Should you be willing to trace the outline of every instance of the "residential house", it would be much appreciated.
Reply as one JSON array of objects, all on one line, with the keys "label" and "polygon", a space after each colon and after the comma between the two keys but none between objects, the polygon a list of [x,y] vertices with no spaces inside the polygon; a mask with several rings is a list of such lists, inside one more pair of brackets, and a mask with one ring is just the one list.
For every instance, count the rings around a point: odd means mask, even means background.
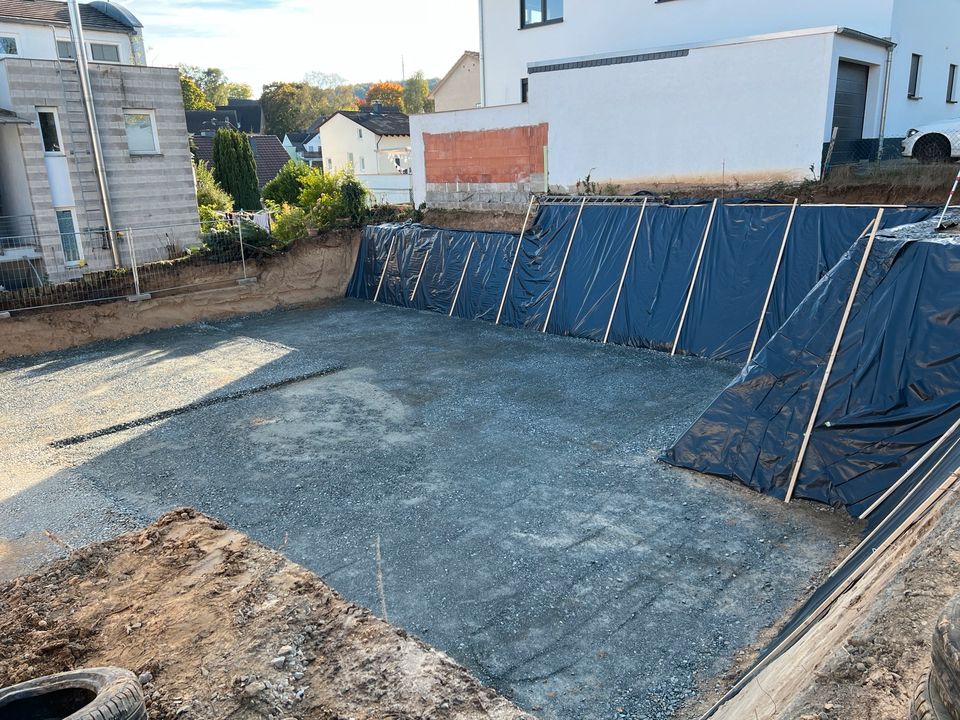
[{"label": "residential house", "polygon": [[283,145],[291,159],[302,161],[313,167],[323,167],[323,158],[318,131],[306,131],[304,132],[294,132],[286,134],[283,141]]},{"label": "residential house", "polygon": [[410,121],[408,116],[396,109],[375,105],[368,111],[339,111],[328,118],[320,125],[318,132],[326,171],[347,170],[354,172],[380,202],[409,203],[411,186],[410,165]]},{"label": "residential house", "polygon": [[440,205],[508,199],[519,205],[529,191],[552,187],[572,190],[583,177],[626,185],[652,182],[707,183],[734,179],[741,183],[809,177],[820,172],[826,145],[837,127],[838,152],[876,158],[881,146],[894,145],[915,126],[957,116],[957,67],[960,63],[960,4],[953,0],[810,0],[792,4],[765,0],[609,0],[601,4],[587,0],[480,0],[482,109],[413,117],[412,152],[416,199]]},{"label": "residential house", "polygon": [[466,51],[450,70],[437,84],[430,93],[430,98],[434,100],[436,113],[455,110],[473,109],[481,105],[480,53],[475,51]]},{"label": "residential house", "polygon": [[230,111],[236,114],[238,121],[238,129],[250,135],[259,135],[264,132],[265,122],[262,106],[259,100],[229,98],[227,106],[218,106],[217,111]]},{"label": "residential house", "polygon": [[[257,169],[258,186],[261,190],[266,184],[277,176],[290,157],[281,141],[275,135],[248,135]],[[199,135],[192,136],[191,140],[194,146],[197,160],[205,162],[212,167],[213,163],[213,147],[215,132],[205,132]]]},{"label": "residential house", "polygon": [[178,70],[146,66],[142,24],[117,3],[96,1],[72,7],[55,0],[0,0],[0,284],[8,288],[74,278],[85,272],[112,268],[130,260],[130,240],[134,241],[138,259],[166,258],[169,252],[195,241],[198,225],[195,189]]},{"label": "residential house", "polygon": [[230,128],[239,129],[239,120],[234,110],[216,110],[212,111],[201,110],[197,111],[186,111],[187,132],[191,135],[197,135],[206,132],[214,132],[220,128]]}]

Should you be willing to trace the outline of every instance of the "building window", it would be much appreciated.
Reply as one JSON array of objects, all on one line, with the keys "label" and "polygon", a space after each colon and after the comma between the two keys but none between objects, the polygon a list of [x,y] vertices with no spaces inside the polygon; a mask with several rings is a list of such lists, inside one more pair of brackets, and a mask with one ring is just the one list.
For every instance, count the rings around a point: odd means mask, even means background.
[{"label": "building window", "polygon": [[520,4],[521,18],[521,28],[525,28],[547,24],[561,22],[563,18],[563,0],[521,0]]},{"label": "building window", "polygon": [[535,27],[563,21],[563,0],[520,0],[520,28]]},{"label": "building window", "polygon": [[354,155],[352,152],[347,154],[347,161],[348,165],[351,170],[354,168]]},{"label": "building window", "polygon": [[10,36],[0,36],[0,55],[18,55],[18,46],[16,37]]},{"label": "building window", "polygon": [[947,103],[953,104],[957,104],[957,76],[958,66],[952,63],[949,67],[948,77],[947,100],[946,98]]},{"label": "building window", "polygon": [[529,98],[529,83],[528,78],[522,78],[521,81],[521,103],[527,103]]},{"label": "building window", "polygon": [[63,149],[59,125],[57,115],[55,109],[38,109],[38,124],[40,129],[41,137],[45,153],[50,154],[63,154]]},{"label": "building window", "polygon": [[129,150],[132,155],[147,155],[159,153],[159,144],[157,135],[155,114],[154,110],[125,110],[124,117]]},{"label": "building window", "polygon": [[327,169],[330,171],[334,170],[333,169],[333,163],[332,159],[328,158],[327,161]]},{"label": "building window", "polygon": [[120,53],[119,46],[114,44],[90,43],[91,60],[98,62],[115,63],[120,63]]},{"label": "building window", "polygon": [[365,159],[362,155],[359,159],[359,170],[361,171],[365,170]]},{"label": "building window", "polygon": [[80,243],[72,210],[57,210],[56,214],[61,244],[63,251],[65,263],[69,265],[76,265],[80,264],[83,258]]},{"label": "building window", "polygon": [[363,131],[362,129],[358,129],[358,139],[363,139]]},{"label": "building window", "polygon": [[73,42],[68,40],[57,40],[57,47],[58,57],[63,60],[76,60],[75,46]]},{"label": "building window", "polygon": [[909,81],[908,94],[908,98],[913,99],[921,99],[918,93],[921,72],[922,60],[922,56],[918,54],[912,54]]}]

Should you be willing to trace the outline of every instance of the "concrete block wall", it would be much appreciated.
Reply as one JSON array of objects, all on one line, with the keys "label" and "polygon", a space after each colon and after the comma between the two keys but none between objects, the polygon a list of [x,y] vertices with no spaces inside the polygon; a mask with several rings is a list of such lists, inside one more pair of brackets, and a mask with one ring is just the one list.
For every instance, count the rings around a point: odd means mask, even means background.
[{"label": "concrete block wall", "polygon": [[[198,219],[193,171],[178,73],[175,69],[91,64],[91,87],[95,103],[115,228],[142,228],[133,232],[138,262],[167,258],[169,245],[180,249],[197,241]],[[47,275],[55,282],[77,277],[85,272],[113,268],[112,253],[103,238],[89,234],[105,225],[93,158],[91,139],[83,106],[77,69],[73,63],[8,58],[4,61],[12,108],[19,116],[33,120],[35,124],[17,126],[37,230],[41,238]],[[35,121],[37,107],[56,107],[69,166],[77,225],[80,229],[86,268],[65,268],[40,133]],[[147,156],[130,155],[123,112],[129,108],[155,111],[160,153]],[[123,263],[129,263],[128,248],[122,244],[121,251]]]},{"label": "concrete block wall", "polygon": [[[180,248],[196,243],[199,222],[193,169],[178,70],[169,68],[99,64],[91,66],[91,85],[97,108],[97,118],[110,192],[114,224],[117,229],[132,228],[139,262],[166,258],[168,244]],[[124,117],[124,110],[152,110],[155,115],[159,149],[156,155],[132,155],[129,150]]]}]

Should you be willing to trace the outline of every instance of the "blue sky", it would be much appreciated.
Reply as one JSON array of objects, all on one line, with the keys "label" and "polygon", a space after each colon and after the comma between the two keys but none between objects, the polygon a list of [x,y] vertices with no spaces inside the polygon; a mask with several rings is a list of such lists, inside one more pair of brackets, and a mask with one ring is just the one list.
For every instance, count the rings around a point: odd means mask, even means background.
[{"label": "blue sky", "polygon": [[421,68],[429,77],[442,77],[464,51],[479,49],[477,0],[234,0],[120,0],[143,22],[149,64],[171,66],[183,63],[223,69],[232,80],[249,83],[257,96],[262,84],[276,80],[302,80],[305,73],[315,71],[339,74],[351,82],[399,79],[403,62],[408,74]]}]

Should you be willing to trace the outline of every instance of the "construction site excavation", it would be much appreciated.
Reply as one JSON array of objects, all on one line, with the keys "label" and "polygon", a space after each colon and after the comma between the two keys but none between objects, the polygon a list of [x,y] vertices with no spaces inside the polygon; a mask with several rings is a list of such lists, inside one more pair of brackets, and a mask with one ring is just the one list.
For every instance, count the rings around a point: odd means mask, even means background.
[{"label": "construction site excavation", "polygon": [[[858,656],[849,638],[908,597],[894,579],[933,546],[953,553],[957,519],[943,524],[960,460],[959,243],[943,208],[627,198],[540,196],[515,232],[446,229],[409,222],[366,226],[355,243],[356,263],[325,279],[342,296],[323,304],[206,321],[0,363],[0,592],[0,680],[14,682],[90,664],[127,666],[140,676],[152,718],[524,718],[603,720],[893,717],[920,670],[884,664],[919,661],[919,645],[905,636]],[[918,638],[929,636],[927,604],[903,610]],[[869,675],[890,706],[856,700]],[[848,677],[831,665],[841,651],[864,667]],[[960,578],[925,588],[934,606]]]}]

